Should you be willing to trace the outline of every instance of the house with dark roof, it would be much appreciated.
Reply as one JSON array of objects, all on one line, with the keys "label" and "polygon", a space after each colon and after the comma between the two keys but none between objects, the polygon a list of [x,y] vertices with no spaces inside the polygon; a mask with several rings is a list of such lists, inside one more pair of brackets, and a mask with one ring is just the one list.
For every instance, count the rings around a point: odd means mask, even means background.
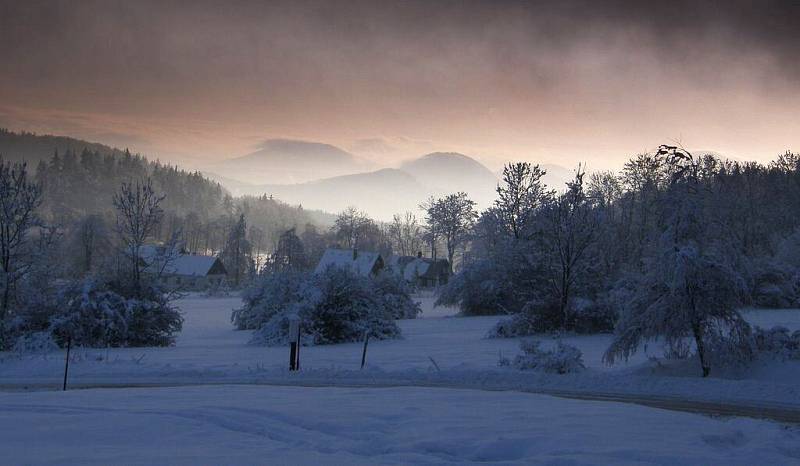
[{"label": "house with dark roof", "polygon": [[345,249],[327,248],[315,269],[315,273],[320,273],[331,267],[346,267],[350,268],[358,274],[364,276],[370,276],[375,275],[381,271],[384,267],[384,260],[378,252],[360,251],[357,249]]},{"label": "house with dark roof", "polygon": [[416,257],[412,256],[399,256],[393,255],[388,258],[386,266],[392,272],[401,276],[410,284],[423,288],[440,286],[446,284],[450,277],[450,272],[449,261],[445,259],[438,259],[424,258],[420,252]]}]

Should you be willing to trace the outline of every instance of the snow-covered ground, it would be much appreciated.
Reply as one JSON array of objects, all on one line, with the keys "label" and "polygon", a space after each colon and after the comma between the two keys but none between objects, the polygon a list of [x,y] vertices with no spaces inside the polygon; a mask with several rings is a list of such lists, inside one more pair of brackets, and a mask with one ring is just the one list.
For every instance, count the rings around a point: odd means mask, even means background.
[{"label": "snow-covered ground", "polygon": [[721,419],[617,403],[569,400],[525,393],[423,388],[395,388],[373,389],[229,386],[207,386],[0,394],[0,464],[472,464],[678,464],[775,465],[800,463],[800,431],[769,422],[740,418]]},{"label": "snow-covered ground", "polygon": [[[606,367],[601,358],[611,336],[605,335],[563,337],[583,351],[587,372],[559,376],[497,367],[498,356],[517,354],[519,341],[484,338],[499,317],[454,317],[455,308],[432,308],[433,297],[419,297],[425,311],[421,319],[400,321],[404,340],[369,342],[367,369],[360,371],[361,343],[301,348],[302,371],[287,372],[287,349],[249,346],[250,332],[233,331],[229,312],[240,304],[239,297],[209,298],[194,295],[178,302],[187,320],[174,348],[76,349],[69,373],[71,387],[117,387],[61,392],[44,390],[61,387],[64,352],[28,355],[0,353],[0,398],[0,463],[201,464],[269,463],[274,464],[463,464],[471,462],[593,464],[798,464],[800,460],[800,430],[771,422],[744,418],[715,418],[630,404],[557,398],[536,393],[618,399],[677,409],[720,406],[735,407],[730,413],[788,419],[800,418],[800,364],[794,362],[763,363],[741,373],[701,379],[692,364],[672,366],[647,359],[662,354],[657,347],[618,367]],[[766,328],[776,324],[800,330],[800,310],[747,310],[747,319]],[[148,384],[163,387],[118,388]]]},{"label": "snow-covered ground", "polygon": [[[582,349],[588,372],[566,376],[523,373],[496,367],[499,355],[512,356],[519,351],[517,339],[486,339],[485,335],[499,317],[452,317],[456,309],[432,308],[432,297],[422,297],[424,312],[422,319],[400,321],[404,339],[370,342],[367,356],[368,370],[359,371],[362,347],[359,343],[301,348],[301,374],[290,374],[286,371],[288,352],[286,348],[269,348],[247,345],[251,332],[232,330],[229,311],[240,305],[239,297],[211,298],[192,296],[178,302],[187,320],[175,346],[170,348],[76,349],[70,369],[70,383],[74,386],[145,384],[256,383],[284,383],[358,385],[427,385],[536,391],[623,394],[679,397],[713,402],[788,405],[800,409],[800,365],[796,361],[759,364],[744,372],[716,374],[725,378],[699,379],[696,364],[665,365],[662,361],[649,361],[648,356],[660,357],[663,353],[656,345],[634,357],[629,363],[611,367],[602,364],[602,355],[610,340],[610,335],[564,336],[563,340]],[[63,352],[40,355],[0,354],[0,389],[59,388],[63,375]],[[800,310],[748,310],[745,315],[753,322],[766,327],[778,324],[800,330]],[[549,345],[553,337],[542,336]]]}]

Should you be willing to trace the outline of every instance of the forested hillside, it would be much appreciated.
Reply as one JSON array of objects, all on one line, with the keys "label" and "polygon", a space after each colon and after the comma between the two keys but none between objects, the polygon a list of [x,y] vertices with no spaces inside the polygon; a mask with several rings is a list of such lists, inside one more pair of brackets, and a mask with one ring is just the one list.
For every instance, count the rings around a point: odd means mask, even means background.
[{"label": "forested hillside", "polygon": [[103,145],[66,137],[13,132],[0,128],[0,156],[8,162],[26,162],[32,175],[42,188],[42,204],[38,213],[47,224],[57,226],[68,235],[80,228],[88,217],[101,224],[99,228],[110,230],[115,225],[112,200],[122,183],[150,177],[157,193],[163,196],[164,221],[159,226],[157,240],[165,241],[175,235],[179,235],[191,252],[217,253],[223,249],[226,237],[241,213],[245,213],[248,228],[265,251],[275,243],[282,232],[296,226],[302,231],[308,223],[325,223],[325,214],[318,212],[307,212],[298,206],[291,206],[269,196],[251,197],[246,199],[234,198],[218,183],[208,179],[198,172],[189,172],[178,167],[151,161],[141,155]]}]

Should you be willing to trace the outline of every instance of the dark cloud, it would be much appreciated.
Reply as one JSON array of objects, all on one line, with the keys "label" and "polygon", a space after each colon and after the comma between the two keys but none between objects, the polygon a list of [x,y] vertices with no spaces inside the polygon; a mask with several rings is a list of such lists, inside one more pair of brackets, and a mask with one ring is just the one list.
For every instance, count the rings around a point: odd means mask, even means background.
[{"label": "dark cloud", "polygon": [[[570,158],[590,147],[621,151],[639,149],[646,139],[683,136],[700,122],[708,122],[706,146],[730,132],[759,129],[742,115],[792,103],[798,90],[800,3],[765,1],[569,1],[555,2],[487,1],[239,2],[207,1],[0,1],[0,102],[13,106],[87,113],[131,119],[157,118],[203,130],[219,126],[218,139],[257,141],[266,137],[313,138],[358,145],[378,134],[391,138],[401,135],[449,146],[461,144],[500,157],[522,150],[558,152]],[[131,134],[128,127],[148,128],[156,123],[127,123],[96,130],[97,134],[119,133],[156,142],[165,134]],[[633,128],[642,136],[625,144],[614,143],[612,135]],[[682,105],[682,113],[695,115],[691,121],[660,113],[670,105]],[[786,122],[769,137],[792,133]],[[568,132],[571,140],[587,140],[583,145],[563,141]]]}]

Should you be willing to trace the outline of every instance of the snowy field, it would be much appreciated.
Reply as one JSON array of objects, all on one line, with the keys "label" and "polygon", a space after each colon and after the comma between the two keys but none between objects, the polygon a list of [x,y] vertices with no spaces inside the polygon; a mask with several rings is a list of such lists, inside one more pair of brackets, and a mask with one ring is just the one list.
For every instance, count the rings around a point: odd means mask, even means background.
[{"label": "snowy field", "polygon": [[[717,373],[710,379],[700,379],[694,363],[671,365],[649,360],[648,356],[661,357],[662,351],[656,345],[637,355],[627,364],[608,367],[603,364],[602,355],[610,340],[610,335],[564,336],[563,340],[582,349],[588,372],[566,376],[524,373],[496,367],[500,355],[513,356],[518,352],[518,339],[485,339],[486,332],[498,321],[498,317],[452,317],[456,310],[449,308],[433,308],[431,296],[421,298],[424,310],[423,318],[399,322],[404,336],[402,340],[371,341],[368,349],[366,370],[360,370],[362,345],[358,343],[301,348],[302,371],[298,374],[287,372],[288,350],[282,347],[270,348],[247,345],[250,331],[234,331],[230,322],[230,311],[241,304],[238,297],[210,298],[195,296],[178,301],[186,319],[184,329],[173,348],[76,349],[70,368],[70,384],[74,386],[199,384],[206,383],[265,383],[319,385],[417,385],[561,392],[567,391],[686,397],[703,401],[784,404],[800,408],[800,365],[796,362],[760,364],[740,373]],[[60,388],[63,375],[63,351],[47,354],[0,353],[0,387],[7,390]],[[793,330],[800,329],[800,310],[747,310],[746,318],[761,326],[783,325]],[[553,344],[553,336],[541,336],[547,344]]]},{"label": "snowy field", "polygon": [[[188,297],[178,302],[185,318],[184,328],[173,348],[124,348],[75,350],[71,368],[72,382],[93,382],[135,383],[154,377],[161,381],[229,381],[231,377],[249,376],[285,368],[288,360],[287,348],[270,348],[247,345],[251,331],[234,331],[230,321],[231,310],[242,304],[238,297],[215,298]],[[501,317],[453,317],[457,310],[450,308],[433,307],[433,297],[420,298],[424,311],[421,319],[400,321],[404,339],[370,342],[367,357],[368,367],[387,372],[443,370],[449,369],[462,371],[496,369],[499,356],[514,356],[518,351],[519,339],[486,339],[485,334]],[[0,352],[0,386],[27,384],[34,385],[60,383],[64,355],[60,352],[45,354],[21,355]],[[593,372],[624,374],[638,374],[667,369],[649,362],[648,357],[661,357],[663,352],[657,344],[639,353],[629,363],[610,367],[602,363],[602,356],[611,339],[610,335],[568,336],[562,340],[581,349],[586,366]],[[360,368],[362,347],[360,343],[301,348],[301,358],[303,369],[352,371]],[[800,310],[749,310],[744,313],[751,322],[766,327],[782,325],[792,330],[800,329]],[[756,378],[778,383],[785,382],[800,386],[800,371],[784,371],[782,367],[773,365],[760,373],[753,371],[743,374],[722,374],[729,378]],[[784,372],[780,378],[770,381],[769,369]],[[694,369],[688,366],[686,373],[678,372],[670,375],[696,376]],[[554,341],[552,336],[541,336],[546,343]]]},{"label": "snowy field", "polygon": [[422,388],[347,389],[337,388],[209,386],[147,389],[104,389],[0,395],[0,448],[3,464],[471,464],[664,464],[782,465],[800,463],[800,431],[770,422],[739,418],[721,419],[617,403],[568,400],[524,393]]},{"label": "snowy field", "polygon": [[[178,302],[187,322],[174,348],[76,349],[71,363],[70,383],[73,388],[117,386],[60,392],[64,354],[0,354],[0,464],[254,464],[465,464],[474,462],[512,464],[800,464],[800,427],[739,417],[713,417],[622,403],[558,398],[536,393],[585,396],[615,395],[665,401],[668,408],[672,402],[725,403],[758,416],[761,409],[800,414],[800,366],[796,363],[765,363],[742,373],[706,379],[697,377],[695,366],[666,367],[642,354],[628,364],[609,368],[600,359],[611,336],[564,336],[564,340],[582,349],[588,370],[581,374],[557,375],[523,372],[497,367],[498,355],[515,355],[519,341],[486,339],[485,335],[499,317],[453,317],[454,309],[432,307],[432,297],[420,297],[425,313],[421,319],[401,321],[404,340],[370,342],[366,370],[360,370],[361,344],[348,344],[301,348],[302,371],[287,372],[287,349],[249,346],[250,331],[233,331],[229,311],[241,304],[238,298],[207,298],[196,296]],[[747,319],[761,326],[781,325],[800,330],[800,311],[747,310]],[[650,355],[660,356],[659,348],[651,348]]]}]

